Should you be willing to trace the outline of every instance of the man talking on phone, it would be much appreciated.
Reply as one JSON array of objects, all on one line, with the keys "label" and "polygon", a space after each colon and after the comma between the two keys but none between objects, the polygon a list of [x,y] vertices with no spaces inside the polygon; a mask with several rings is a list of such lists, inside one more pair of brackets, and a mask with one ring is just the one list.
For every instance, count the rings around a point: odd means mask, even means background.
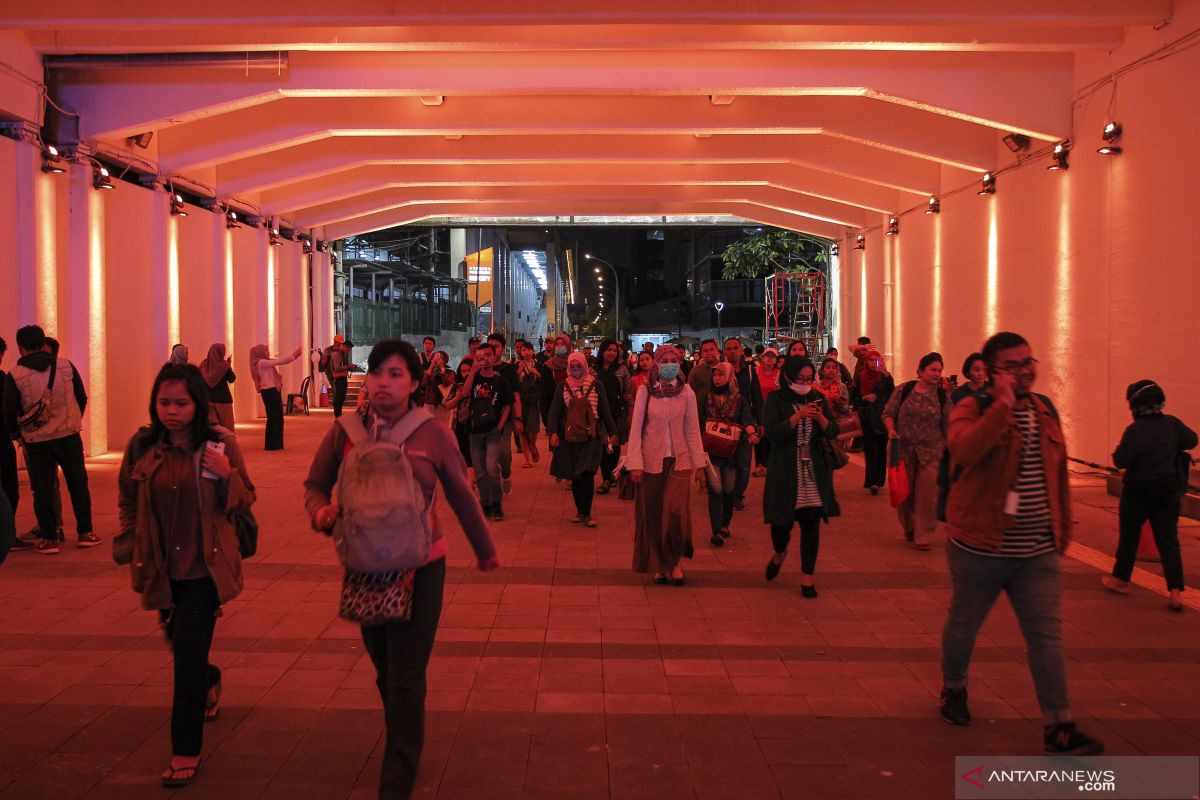
[{"label": "man talking on phone", "polygon": [[947,441],[953,461],[962,468],[951,490],[947,508],[948,538],[946,546],[953,587],[951,606],[943,631],[941,715],[947,722],[962,726],[971,722],[967,701],[967,673],[976,636],[1000,593],[1006,593],[1026,641],[1030,669],[1044,725],[1044,752],[1049,755],[1094,755],[1104,752],[1102,743],[1078,730],[1072,719],[1061,629],[1061,555],[1069,543],[1072,523],[1064,436],[1056,411],[1049,398],[1033,392],[1038,364],[1027,341],[1017,333],[1001,332],[988,339],[981,352],[993,378],[990,394],[962,399],[951,412]]}]

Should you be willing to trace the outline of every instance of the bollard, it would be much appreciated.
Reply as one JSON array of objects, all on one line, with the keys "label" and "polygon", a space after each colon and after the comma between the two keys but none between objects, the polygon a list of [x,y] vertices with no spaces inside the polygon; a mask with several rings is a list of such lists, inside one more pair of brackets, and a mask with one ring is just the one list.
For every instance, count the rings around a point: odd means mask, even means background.
[{"label": "bollard", "polygon": [[1153,533],[1148,521],[1143,526],[1141,532],[1136,556],[1136,560],[1140,561],[1161,562],[1160,552],[1157,549]]}]

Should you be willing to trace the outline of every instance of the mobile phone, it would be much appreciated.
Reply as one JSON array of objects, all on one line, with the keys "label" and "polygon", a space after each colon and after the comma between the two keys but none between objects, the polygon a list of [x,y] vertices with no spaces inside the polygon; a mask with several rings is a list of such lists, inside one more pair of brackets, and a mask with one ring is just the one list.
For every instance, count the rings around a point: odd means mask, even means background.
[{"label": "mobile phone", "polygon": [[[205,447],[219,453],[224,453],[225,449],[225,442],[209,441],[205,443]],[[201,477],[208,479],[218,480],[221,478],[216,474],[207,469],[203,469],[201,472]]]}]

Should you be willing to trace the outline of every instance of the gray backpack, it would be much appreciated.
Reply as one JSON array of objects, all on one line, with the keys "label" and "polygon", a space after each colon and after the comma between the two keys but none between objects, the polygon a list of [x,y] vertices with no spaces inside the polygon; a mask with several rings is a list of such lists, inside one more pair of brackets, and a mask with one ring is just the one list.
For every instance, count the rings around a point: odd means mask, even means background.
[{"label": "gray backpack", "polygon": [[434,417],[427,410],[414,406],[384,440],[377,440],[368,432],[357,414],[347,414],[338,419],[353,445],[340,466],[336,487],[339,514],[332,533],[337,553],[346,570],[361,572],[388,572],[414,569],[426,564],[431,550],[433,529],[430,509],[405,453],[404,443],[420,426]]}]

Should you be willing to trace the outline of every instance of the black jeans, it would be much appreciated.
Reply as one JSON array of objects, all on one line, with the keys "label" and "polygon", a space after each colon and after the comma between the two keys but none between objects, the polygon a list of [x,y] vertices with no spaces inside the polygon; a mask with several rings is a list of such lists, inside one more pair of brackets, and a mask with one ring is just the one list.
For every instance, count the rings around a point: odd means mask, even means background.
[{"label": "black jeans", "polygon": [[717,536],[720,531],[729,527],[734,511],[735,491],[738,474],[737,465],[730,459],[714,458],[712,471],[706,470],[708,511],[712,536]]},{"label": "black jeans", "polygon": [[208,661],[216,622],[216,615],[220,605],[215,585],[211,578],[204,578],[170,582],[174,609],[159,612],[174,654],[174,686],[171,722],[172,754],[178,756],[194,757],[201,755],[204,719],[209,689],[220,682],[221,671]]},{"label": "black jeans", "polygon": [[571,488],[574,501],[578,514],[584,517],[590,517],[594,498],[595,482],[595,471],[590,471],[579,474],[572,479]]},{"label": "black jeans", "polygon": [[348,376],[343,376],[334,378],[333,406],[335,417],[340,417],[346,399],[348,387]]},{"label": "black jeans", "polygon": [[1178,518],[1180,514],[1181,497],[1173,488],[1149,484],[1127,483],[1123,486],[1119,509],[1119,540],[1112,575],[1120,580],[1128,581],[1132,573],[1143,525],[1149,522],[1159,553],[1168,590],[1184,590],[1184,578],[1178,534]]},{"label": "black jeans", "polygon": [[600,470],[601,476],[604,481],[613,482],[615,477],[614,472],[616,466],[619,462],[621,454],[621,447],[617,445],[613,447],[611,453],[606,449],[604,454],[601,459]]},{"label": "black jeans", "polygon": [[[800,528],[801,570],[806,575],[814,575],[819,548],[819,528],[823,512],[822,508],[796,508],[794,518]],[[776,553],[785,553],[791,540],[791,525],[783,526],[771,525],[772,544]]]},{"label": "black jeans", "polygon": [[444,558],[415,571],[410,621],[361,628],[363,641],[377,672],[377,686],[383,702],[386,728],[386,744],[378,794],[380,800],[405,800],[411,796],[416,779],[424,741],[426,682],[426,670],[433,646],[442,607],[446,566]]},{"label": "black jeans", "polygon": [[55,495],[57,491],[57,470],[61,468],[67,487],[76,521],[77,533],[81,535],[93,532],[91,501],[81,436],[77,434],[47,441],[25,443],[26,457],[39,533],[43,538],[56,539],[59,522],[55,509]]},{"label": "black jeans", "polygon": [[771,448],[771,441],[764,437],[754,446],[755,465],[759,467],[766,467],[768,461]]},{"label": "black jeans", "polygon": [[283,449],[283,410],[280,390],[276,388],[262,389],[261,394],[265,409],[267,418],[265,430],[265,440],[264,449],[270,451]]},{"label": "black jeans", "polygon": [[863,487],[868,488],[874,486],[882,487],[886,485],[887,457],[887,449],[888,439],[887,435],[864,430],[862,438],[866,469]]},{"label": "black jeans", "polygon": [[19,475],[17,466],[15,445],[6,433],[0,432],[0,489],[7,497],[13,513],[15,514],[19,501]]}]

